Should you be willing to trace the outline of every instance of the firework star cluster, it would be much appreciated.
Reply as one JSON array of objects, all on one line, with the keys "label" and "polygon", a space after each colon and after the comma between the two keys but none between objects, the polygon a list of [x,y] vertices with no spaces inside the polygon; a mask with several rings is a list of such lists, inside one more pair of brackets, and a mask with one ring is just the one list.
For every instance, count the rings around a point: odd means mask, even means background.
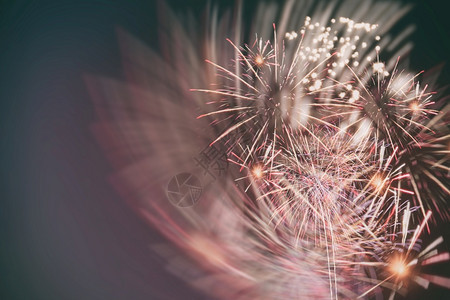
[{"label": "firework star cluster", "polygon": [[[190,18],[183,20],[167,11],[168,19],[160,31],[167,46],[160,56],[124,32],[119,33],[127,77],[127,83],[92,77],[87,80],[100,112],[100,119],[94,128],[100,137],[107,131],[111,139],[103,142],[108,147],[115,145],[113,156],[119,170],[113,180],[138,213],[167,237],[170,244],[152,246],[169,261],[169,269],[196,287],[220,299],[392,299],[408,295],[408,290],[416,286],[427,288],[433,283],[450,289],[450,279],[423,272],[423,266],[447,262],[450,254],[442,250],[443,237],[421,243],[436,225],[449,221],[449,108],[445,95],[434,84],[433,75],[408,69],[407,53],[413,48],[407,38],[413,31],[410,25],[394,35],[388,32],[409,9],[397,3],[341,1],[324,2],[304,1],[287,1],[282,6],[264,1],[253,8],[254,14],[246,36],[239,1],[233,13],[221,14],[217,8],[208,9],[201,32]],[[178,207],[167,201],[167,184],[174,175],[181,172],[196,182],[195,195],[201,198],[192,207]],[[219,172],[208,167],[219,157],[225,162]],[[146,156],[144,143],[149,143],[154,156]],[[192,157],[207,157],[210,161],[201,163]],[[193,191],[186,188],[178,193],[182,196]]]}]

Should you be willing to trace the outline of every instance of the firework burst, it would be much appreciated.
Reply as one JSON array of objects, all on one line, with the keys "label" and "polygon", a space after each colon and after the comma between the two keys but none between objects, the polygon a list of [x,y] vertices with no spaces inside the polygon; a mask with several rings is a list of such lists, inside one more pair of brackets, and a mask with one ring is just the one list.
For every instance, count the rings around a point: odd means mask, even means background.
[{"label": "firework burst", "polygon": [[[312,4],[301,1],[287,1],[280,11],[280,17],[268,20],[264,3],[255,9],[255,27],[250,42],[245,43],[240,26],[240,7],[235,17],[236,25],[230,34],[228,17],[219,18],[216,9],[211,13],[203,49],[198,49],[174,16],[167,34],[173,45],[183,45],[186,56],[176,53],[164,61],[127,35],[122,35],[127,73],[132,85],[109,84],[124,95],[118,101],[130,100],[137,113],[127,115],[118,104],[114,115],[124,119],[110,121],[107,114],[101,127],[112,129],[115,121],[144,127],[141,139],[149,142],[156,158],[133,159],[140,156],[139,148],[123,155],[131,160],[131,165],[117,174],[114,181],[142,216],[158,229],[179,249],[187,251],[182,264],[172,263],[171,269],[196,287],[223,299],[348,299],[404,296],[413,283],[427,288],[430,282],[450,288],[449,279],[423,273],[422,267],[448,260],[450,255],[437,250],[443,238],[422,246],[421,238],[431,227],[431,221],[448,220],[449,164],[448,107],[439,107],[440,95],[434,92],[423,74],[409,71],[398,58],[411,48],[404,40],[410,31],[406,30],[396,38],[388,35],[388,30],[407,9],[396,4],[364,2],[353,15],[344,9],[353,1]],[[198,170],[190,162],[200,144],[208,145],[202,154],[201,167],[210,164],[221,150],[230,168],[218,179],[209,169],[205,171],[217,180],[202,191],[202,199],[192,208],[179,208],[164,202],[164,188],[175,173]],[[143,99],[150,100],[158,110],[145,112]],[[130,144],[130,132],[124,130],[121,138]],[[132,174],[146,172],[146,183]],[[165,76],[151,67],[153,63],[167,72]],[[142,72],[142,64],[148,64],[149,73]],[[196,172],[203,182],[206,175]],[[96,84],[108,85],[105,80]]]}]

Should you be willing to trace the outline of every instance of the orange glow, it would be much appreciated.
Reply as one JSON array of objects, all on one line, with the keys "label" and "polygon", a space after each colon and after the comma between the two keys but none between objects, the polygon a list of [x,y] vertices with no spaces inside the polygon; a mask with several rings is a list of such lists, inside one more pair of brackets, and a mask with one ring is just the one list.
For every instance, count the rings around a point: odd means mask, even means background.
[{"label": "orange glow", "polygon": [[403,261],[399,260],[395,260],[392,264],[391,262],[391,268],[390,268],[393,273],[400,277],[405,276],[407,273],[407,267]]},{"label": "orange glow", "polygon": [[380,175],[376,174],[372,179],[371,183],[373,187],[377,190],[378,190],[382,189],[384,185],[384,181],[382,177]]},{"label": "orange glow", "polygon": [[409,106],[410,109],[414,112],[416,112],[420,109],[418,103],[414,101],[415,102],[412,102]]},{"label": "orange glow", "polygon": [[220,267],[226,264],[226,260],[221,249],[222,247],[216,242],[212,240],[208,237],[203,235],[198,234],[194,234],[190,239],[189,243],[192,248],[195,252],[193,253],[198,254],[196,258],[203,262],[211,265],[216,267]]},{"label": "orange glow", "polygon": [[262,66],[264,64],[264,60],[261,56],[261,55],[258,54],[255,58],[255,62],[257,66]]},{"label": "orange glow", "polygon": [[253,167],[252,172],[253,176],[258,179],[262,178],[264,174],[264,172],[262,166],[258,165],[257,165]]}]

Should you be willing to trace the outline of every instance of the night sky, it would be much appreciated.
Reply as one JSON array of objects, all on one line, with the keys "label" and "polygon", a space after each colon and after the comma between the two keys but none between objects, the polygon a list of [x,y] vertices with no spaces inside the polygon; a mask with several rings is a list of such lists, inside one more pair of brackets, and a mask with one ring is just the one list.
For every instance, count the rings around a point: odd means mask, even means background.
[{"label": "night sky", "polygon": [[[113,171],[91,132],[90,127],[95,119],[94,109],[83,80],[84,73],[123,79],[116,30],[119,26],[136,36],[154,49],[158,49],[156,1],[146,0],[117,0],[31,1],[13,0],[0,2],[0,97],[1,113],[0,142],[2,178],[0,220],[0,299],[204,299],[200,294],[164,270],[164,261],[148,249],[150,244],[164,241],[161,237],[137,217],[109,184],[108,177]],[[412,36],[415,46],[411,56],[412,67],[419,72],[450,61],[450,20],[445,1],[417,1],[415,9],[401,22],[414,24],[418,27]],[[206,1],[167,1],[178,11],[189,9],[199,16]],[[444,299],[445,290],[433,288],[428,292],[417,290],[416,298]],[[450,84],[450,66],[446,63],[439,81],[443,85]],[[441,266],[437,272],[450,275],[448,266]],[[253,1],[245,1],[246,14],[250,12]],[[222,7],[231,6],[231,1],[222,1]],[[444,233],[450,239],[448,228]]]}]

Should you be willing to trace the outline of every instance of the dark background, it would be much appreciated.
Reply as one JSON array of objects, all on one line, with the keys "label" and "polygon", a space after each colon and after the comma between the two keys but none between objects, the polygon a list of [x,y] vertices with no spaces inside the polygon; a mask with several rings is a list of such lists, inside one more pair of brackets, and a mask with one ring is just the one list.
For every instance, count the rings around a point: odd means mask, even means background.
[{"label": "dark background", "polygon": [[[121,78],[121,66],[115,29],[119,26],[134,34],[153,48],[157,48],[157,23],[156,2],[147,0],[85,1],[31,1],[13,0],[0,2],[0,98],[1,102],[0,137],[2,188],[0,216],[0,299],[202,299],[199,294],[165,271],[163,261],[149,251],[149,244],[163,240],[135,216],[119,196],[115,194],[107,179],[112,170],[89,130],[89,126],[95,118],[91,101],[82,80],[82,74],[89,73]],[[443,62],[450,62],[450,23],[446,1],[418,1],[414,9],[403,21],[418,25],[413,38],[415,47],[411,55],[413,67],[417,70],[428,69]],[[199,15],[206,0],[167,1],[181,11],[189,8]],[[432,287],[430,291],[417,290],[416,298],[443,299],[445,290]],[[447,63],[440,78],[441,85],[450,83],[450,67]],[[246,12],[250,11],[253,1],[246,1]],[[222,6],[230,6],[232,1],[222,1]],[[438,271],[449,274],[447,268]]]}]

